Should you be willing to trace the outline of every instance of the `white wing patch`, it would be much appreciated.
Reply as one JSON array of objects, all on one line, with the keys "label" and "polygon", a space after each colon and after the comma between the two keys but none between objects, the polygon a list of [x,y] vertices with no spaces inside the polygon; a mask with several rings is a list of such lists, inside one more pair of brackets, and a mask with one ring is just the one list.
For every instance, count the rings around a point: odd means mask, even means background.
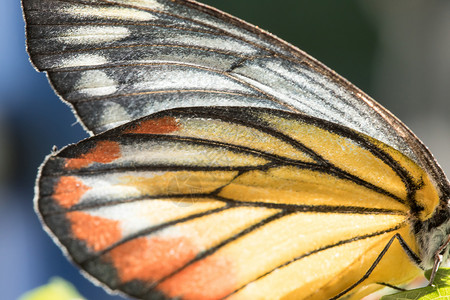
[{"label": "white wing patch", "polygon": [[91,96],[100,96],[109,95],[117,91],[117,83],[105,73],[99,70],[91,70],[89,71],[85,71],[75,85],[75,90],[86,95]]},{"label": "white wing patch", "polygon": [[84,27],[72,28],[67,30],[61,35],[58,38],[61,43],[65,43],[74,45],[95,44],[106,42],[116,41],[120,40],[129,36],[130,32],[127,28],[119,26],[82,26]]},{"label": "white wing patch", "polygon": [[[142,81],[133,84],[133,89],[137,91],[172,90],[182,90],[186,89],[205,90],[216,90],[218,86],[223,91],[230,92],[255,93],[253,90],[236,81],[230,79],[221,74],[216,73],[203,70],[199,70],[195,69],[191,70],[185,68],[182,69],[169,68],[165,70],[153,70],[149,72],[143,72],[140,77]],[[204,75],[208,72],[207,76]]]},{"label": "white wing patch", "polygon": [[140,10],[127,8],[117,7],[98,7],[76,6],[71,6],[66,8],[61,9],[60,13],[68,14],[77,17],[81,19],[88,17],[94,17],[102,16],[102,18],[114,19],[136,21],[147,21],[156,19],[156,17],[150,13]]},{"label": "white wing patch", "polygon": [[110,124],[108,123],[115,124],[117,126],[128,122],[128,121],[131,117],[124,107],[119,104],[112,102],[107,102],[107,105],[105,105],[105,108],[100,118],[101,118],[101,124]]},{"label": "white wing patch", "polygon": [[108,61],[105,57],[101,55],[87,54],[79,54],[77,55],[73,55],[75,56],[65,58],[56,63],[53,67],[68,68],[72,67],[91,66],[103,65],[107,63]]},{"label": "white wing patch", "polygon": [[142,8],[146,8],[154,10],[158,10],[160,11],[164,10],[165,6],[157,1],[153,0],[111,0],[113,1],[109,1],[109,2],[134,6],[138,6]]},{"label": "white wing patch", "polygon": [[[124,237],[128,236],[147,228],[169,221],[177,217],[187,216],[187,215],[200,212],[205,211],[223,206],[223,203],[212,201],[198,201],[189,203],[189,206],[179,206],[173,200],[167,199],[142,199],[144,200],[133,202],[123,203],[111,206],[104,207],[101,209],[94,209],[86,211],[91,215],[112,220],[120,221],[121,230]],[[181,230],[172,229],[170,230],[161,232],[160,235],[170,233],[174,236],[180,236],[181,233],[175,234]]]}]

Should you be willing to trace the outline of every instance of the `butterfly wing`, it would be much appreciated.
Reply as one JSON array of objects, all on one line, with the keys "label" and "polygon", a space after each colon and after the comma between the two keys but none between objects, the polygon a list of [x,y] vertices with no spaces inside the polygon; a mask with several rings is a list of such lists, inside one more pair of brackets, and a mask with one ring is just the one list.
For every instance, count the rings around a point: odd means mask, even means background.
[{"label": "butterfly wing", "polygon": [[87,130],[97,133],[155,112],[176,107],[207,106],[247,106],[273,108],[296,112],[301,112],[348,127],[373,137],[406,154],[429,172],[439,189],[449,186],[442,171],[426,148],[421,143],[406,127],[386,110],[350,83],[300,50],[264,31],[227,14],[194,1],[144,0],[93,0],[79,1],[51,0],[23,0],[27,29],[28,50],[34,64],[38,70],[47,72],[49,79],[59,95],[70,104]]},{"label": "butterfly wing", "polygon": [[[411,208],[421,206],[407,191],[415,189],[438,202],[438,196],[427,176],[415,163],[389,146],[344,127],[311,117],[263,108],[205,107],[165,111],[130,123],[68,147],[48,158],[41,170],[37,205],[43,221],[70,255],[75,263],[113,290],[118,290],[142,299],[275,299],[331,298],[344,291],[356,292],[360,286],[353,287],[369,269],[385,246],[395,234],[400,233],[413,251],[418,251],[408,218]],[[412,278],[419,270],[395,241],[375,270],[362,284],[385,282],[396,284]],[[373,286],[360,292],[364,295],[372,290]]]},{"label": "butterfly wing", "polygon": [[[416,244],[408,234],[414,230],[406,222],[408,213],[427,223],[428,228],[440,226],[448,215],[446,208],[449,185],[442,171],[426,148],[400,121],[351,84],[298,49],[255,27],[210,7],[191,1],[171,0],[23,0],[27,29],[27,46],[34,65],[47,74],[57,93],[71,105],[85,128],[94,134],[105,133],[64,150],[46,161],[39,183],[38,208],[44,221],[78,264],[110,287],[141,297],[175,297],[181,294],[188,298],[260,295],[303,297],[310,287],[321,290],[328,297],[352,289],[387,242],[397,233],[401,233],[414,251]],[[211,114],[198,121],[199,110],[181,109],[194,124],[183,124],[183,136],[178,121],[167,112],[140,121],[143,116],[173,108],[196,106]],[[324,227],[307,229],[312,216],[318,216],[333,229],[342,223],[343,235]],[[402,257],[407,269],[415,269],[395,242],[387,256],[397,261]],[[404,281],[406,276],[398,273],[385,258],[377,270],[390,270],[392,283]],[[327,241],[307,248],[300,239],[315,231]],[[328,256],[340,258],[335,270],[316,270]],[[364,255],[347,247],[358,242],[370,254]],[[298,247],[277,256],[278,249],[287,247],[291,239]],[[265,238],[264,232],[269,232],[271,245],[251,240]],[[378,281],[375,270],[363,284]],[[222,120],[222,125],[209,128],[214,118]],[[279,116],[280,111],[297,113],[295,117]],[[235,260],[236,271],[225,273],[223,266],[232,267]],[[303,267],[289,268],[298,261],[304,262]],[[345,211],[322,211],[328,206]],[[276,289],[263,279],[281,284]],[[374,224],[359,225],[370,219],[377,219]],[[356,227],[359,235],[352,236],[349,229]],[[167,208],[181,202],[181,210]],[[435,212],[438,205],[445,212],[441,215]],[[212,239],[207,233],[217,231],[217,237]],[[253,256],[263,249],[264,257]],[[248,213],[248,223],[240,223]],[[141,269],[142,260],[150,262]],[[231,113],[243,116],[239,121]],[[243,107],[253,107],[255,114]]]}]

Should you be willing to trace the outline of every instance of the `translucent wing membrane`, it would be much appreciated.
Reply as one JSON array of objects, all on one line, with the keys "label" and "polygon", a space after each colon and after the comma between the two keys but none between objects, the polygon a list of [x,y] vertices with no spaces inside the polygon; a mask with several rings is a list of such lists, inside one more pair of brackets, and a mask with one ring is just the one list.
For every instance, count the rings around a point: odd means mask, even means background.
[{"label": "translucent wing membrane", "polygon": [[[396,234],[400,234],[411,250],[418,252],[408,219],[411,214],[429,214],[429,204],[422,203],[424,195],[437,206],[439,199],[427,175],[412,161],[392,148],[357,132],[316,118],[264,108],[210,108],[204,107],[171,110],[143,118],[68,147],[48,158],[41,170],[37,206],[43,220],[77,264],[109,287],[143,299],[285,299],[331,298],[341,294],[352,295],[356,299],[378,287],[369,284],[385,280],[385,274],[373,270],[365,281],[366,289],[358,293],[358,281],[366,274],[386,245]],[[395,240],[377,267],[383,268],[394,262],[399,268],[391,269],[390,283],[394,285],[412,278],[418,269]]]},{"label": "translucent wing membrane", "polygon": [[158,111],[178,107],[207,106],[247,106],[273,108],[296,112],[300,112],[348,127],[373,137],[404,153],[429,171],[437,185],[448,186],[447,182],[442,180],[443,174],[428,151],[402,123],[362,92],[327,68],[296,48],[257,28],[226,14],[193,1],[145,0],[126,1],[119,0],[23,0],[27,28],[28,49],[34,65],[41,71],[46,71],[51,82],[60,96],[72,105],[84,126],[93,133],[98,133]]}]

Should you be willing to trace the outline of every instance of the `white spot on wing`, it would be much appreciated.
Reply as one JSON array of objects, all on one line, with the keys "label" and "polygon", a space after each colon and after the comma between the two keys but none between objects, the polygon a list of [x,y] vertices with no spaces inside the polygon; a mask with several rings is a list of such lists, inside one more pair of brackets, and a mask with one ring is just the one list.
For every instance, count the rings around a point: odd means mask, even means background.
[{"label": "white spot on wing", "polygon": [[110,102],[106,104],[104,109],[102,113],[100,123],[102,126],[108,124],[109,128],[113,123],[115,128],[117,125],[123,124],[131,120],[131,117],[125,109],[125,108],[118,104],[113,102]]},{"label": "white spot on wing", "polygon": [[182,69],[169,69],[167,70],[159,70],[142,72],[138,79],[143,81],[136,81],[133,85],[133,89],[137,91],[142,91],[180,89],[219,90],[226,92],[233,92],[252,93],[254,91],[243,85],[221,74],[217,74],[206,71],[194,69],[190,70]]},{"label": "white spot on wing", "polygon": [[65,68],[73,67],[88,66],[96,66],[105,64],[108,62],[106,58],[105,57],[100,55],[86,54],[79,54],[71,57],[62,59],[58,64],[56,67]]},{"label": "white spot on wing", "polygon": [[81,18],[92,17],[115,19],[135,21],[146,21],[156,19],[156,17],[150,13],[145,11],[134,9],[118,7],[103,7],[81,6],[73,6],[61,9],[60,12]]},{"label": "white spot on wing", "polygon": [[75,85],[75,90],[81,93],[85,94],[89,96],[99,96],[108,95],[113,93],[117,90],[117,86],[115,81],[102,71],[98,70],[91,70],[83,73],[81,77]]},{"label": "white spot on wing", "polygon": [[110,2],[137,6],[154,10],[162,10],[164,9],[164,5],[155,0],[112,0]]},{"label": "white spot on wing", "polygon": [[117,26],[82,26],[84,27],[72,28],[67,30],[63,35],[59,36],[59,41],[64,43],[73,44],[96,44],[104,42],[116,41],[127,37],[130,33],[128,29],[123,27]]}]

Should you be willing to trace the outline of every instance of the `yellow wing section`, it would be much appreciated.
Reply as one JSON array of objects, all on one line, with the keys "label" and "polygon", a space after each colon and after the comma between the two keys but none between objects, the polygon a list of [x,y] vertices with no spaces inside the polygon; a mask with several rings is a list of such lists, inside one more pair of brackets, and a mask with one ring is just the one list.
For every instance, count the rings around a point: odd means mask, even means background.
[{"label": "yellow wing section", "polygon": [[418,253],[417,243],[412,235],[411,217],[423,217],[433,210],[438,202],[436,193],[427,175],[413,162],[390,147],[347,128],[307,116],[268,109],[242,108],[210,108],[173,109],[147,117],[68,147],[48,158],[41,171],[37,206],[43,220],[78,265],[113,290],[119,290],[137,298],[180,299],[325,299],[342,296],[349,296],[357,299],[381,287],[378,283],[400,284],[413,278],[419,270],[414,261],[405,251],[405,245],[414,253]]}]

